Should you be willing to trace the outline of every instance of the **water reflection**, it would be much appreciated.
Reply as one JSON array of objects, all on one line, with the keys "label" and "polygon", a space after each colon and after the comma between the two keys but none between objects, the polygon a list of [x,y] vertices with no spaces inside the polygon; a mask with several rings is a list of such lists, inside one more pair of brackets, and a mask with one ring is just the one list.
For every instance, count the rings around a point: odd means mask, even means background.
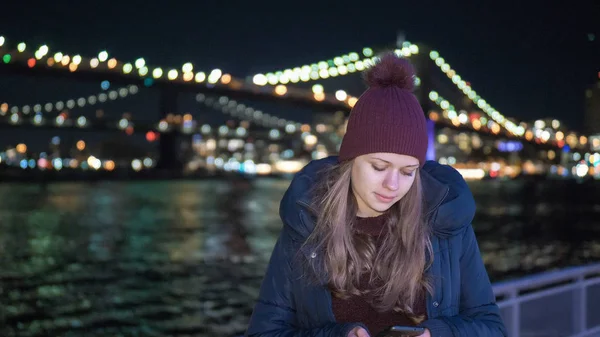
[{"label": "water reflection", "polygon": [[[43,187],[35,185],[0,185],[0,320],[0,336],[232,336],[243,332],[259,287],[265,265],[281,226],[278,215],[279,201],[289,181],[263,179],[259,180],[153,182],[139,183],[54,184]],[[494,281],[554,267],[600,260],[597,192],[580,185],[479,182],[471,185],[479,205],[475,225],[484,259]]]}]

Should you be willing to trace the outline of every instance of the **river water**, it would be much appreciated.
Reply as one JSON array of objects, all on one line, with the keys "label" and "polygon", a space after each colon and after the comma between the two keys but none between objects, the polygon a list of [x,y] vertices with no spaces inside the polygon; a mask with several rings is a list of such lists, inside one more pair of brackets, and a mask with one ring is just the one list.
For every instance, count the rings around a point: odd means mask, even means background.
[{"label": "river water", "polygon": [[[0,184],[0,329],[0,336],[232,336],[242,334],[251,312],[266,263],[281,226],[278,214],[279,201],[288,185],[288,180],[264,178],[251,181],[229,180],[142,182],[59,183],[46,185]],[[548,269],[600,260],[600,188],[565,182],[545,182],[539,183],[481,181],[470,183],[478,204],[474,225],[492,282]]]}]

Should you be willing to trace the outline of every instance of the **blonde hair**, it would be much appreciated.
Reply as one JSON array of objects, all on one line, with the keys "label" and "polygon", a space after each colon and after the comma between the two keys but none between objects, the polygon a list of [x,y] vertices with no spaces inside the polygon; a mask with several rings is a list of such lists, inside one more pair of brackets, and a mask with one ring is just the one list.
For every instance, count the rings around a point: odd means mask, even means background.
[{"label": "blonde hair", "polygon": [[[305,243],[316,246],[324,253],[322,270],[327,274],[327,283],[334,295],[341,298],[347,298],[353,295],[366,296],[374,308],[382,313],[391,310],[405,313],[418,324],[424,317],[417,317],[414,311],[414,304],[425,290],[432,292],[431,287],[425,275],[427,257],[433,257],[428,225],[424,222],[421,180],[418,169],[413,184],[405,196],[387,211],[388,215],[380,248],[376,249],[374,240],[371,236],[355,233],[353,229],[358,208],[356,200],[351,188],[352,161],[347,161],[333,166],[326,172],[314,191],[313,205],[317,213],[316,227]],[[367,272],[373,289],[359,289],[360,278]]]}]

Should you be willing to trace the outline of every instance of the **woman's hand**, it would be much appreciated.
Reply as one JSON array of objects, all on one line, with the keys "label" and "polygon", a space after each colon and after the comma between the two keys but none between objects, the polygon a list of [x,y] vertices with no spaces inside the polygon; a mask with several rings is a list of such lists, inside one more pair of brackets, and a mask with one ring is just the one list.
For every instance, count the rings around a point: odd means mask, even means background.
[{"label": "woman's hand", "polygon": [[419,337],[431,337],[430,331],[427,329],[425,329],[424,333],[418,336]]},{"label": "woman's hand", "polygon": [[[347,336],[348,337],[370,337],[369,334],[364,328],[360,327],[356,327],[350,331]],[[428,336],[430,337],[430,335],[426,335]]]}]

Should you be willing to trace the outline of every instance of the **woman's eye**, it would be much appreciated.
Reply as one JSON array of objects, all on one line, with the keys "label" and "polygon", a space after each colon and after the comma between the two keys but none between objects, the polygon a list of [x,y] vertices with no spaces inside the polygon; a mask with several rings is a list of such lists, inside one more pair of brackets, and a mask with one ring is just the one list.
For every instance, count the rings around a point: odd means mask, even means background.
[{"label": "woman's eye", "polygon": [[406,176],[410,176],[409,177],[414,175],[414,171],[409,171],[411,172],[403,172],[402,174]]},{"label": "woman's eye", "polygon": [[377,171],[384,171],[385,169],[386,168],[381,168],[374,165],[372,165],[373,169]]}]

